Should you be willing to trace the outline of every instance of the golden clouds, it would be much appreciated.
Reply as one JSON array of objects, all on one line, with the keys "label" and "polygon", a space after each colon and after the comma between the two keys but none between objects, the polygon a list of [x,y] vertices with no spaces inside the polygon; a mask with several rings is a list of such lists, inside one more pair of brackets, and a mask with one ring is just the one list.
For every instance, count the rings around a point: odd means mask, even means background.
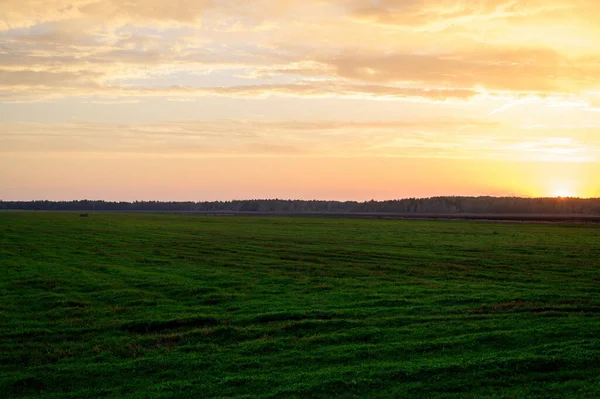
[{"label": "golden clouds", "polygon": [[170,21],[188,23],[195,22],[214,3],[210,0],[179,0],[175,1],[163,0],[130,0],[126,1],[118,0],[7,0],[0,3],[0,13],[3,17],[0,26],[6,29],[34,26],[41,23],[59,21],[65,21],[83,19],[94,21],[129,23],[160,21]]},{"label": "golden clouds", "polygon": [[[93,0],[6,0],[0,6],[2,36],[0,40],[0,89],[4,97],[35,98],[36,88],[52,87],[54,97],[82,95],[75,87],[86,87],[104,96],[121,96],[128,93],[179,91],[238,96],[242,93],[264,93],[290,95],[354,95],[428,98],[465,97],[484,88],[488,93],[512,91],[521,94],[551,93],[567,95],[600,87],[600,65],[597,29],[590,21],[590,13],[600,10],[600,3],[587,1],[519,2],[504,0],[482,1],[426,0],[406,1],[302,1],[236,0],[227,1],[197,0],[147,0],[143,1]],[[200,70],[229,76],[217,87],[196,84],[193,78]],[[168,77],[183,73],[191,76],[182,82],[175,78],[168,82]],[[166,81],[157,86],[155,76],[166,77]],[[240,86],[239,78],[247,79],[246,88]],[[563,24],[556,15],[564,15]]]},{"label": "golden clouds", "polygon": [[[364,2],[356,2],[356,7],[351,15],[357,19],[372,23],[397,26],[417,26],[429,30],[440,30],[459,25],[476,24],[484,22],[488,23],[499,20],[530,18],[558,10],[565,11],[578,6],[576,1],[572,2],[560,1],[549,2],[541,0],[520,1],[508,0],[471,0],[467,1],[445,0],[430,1],[426,0],[403,1],[399,0],[384,0],[376,3]],[[367,7],[361,7],[360,3],[368,3]],[[586,3],[580,1],[579,6]]]},{"label": "golden clouds", "polygon": [[559,92],[568,92],[585,88],[591,84],[595,84],[600,72],[600,65],[578,66],[566,59],[562,59],[556,52],[546,50],[530,49],[504,51],[491,49],[483,49],[476,53],[424,54],[411,53],[382,55],[358,53],[340,56],[330,60],[339,76],[350,79],[365,81],[384,82],[409,82],[421,85],[432,85],[436,87],[450,87],[471,88],[482,86],[491,90],[506,90],[536,92],[554,91]]}]

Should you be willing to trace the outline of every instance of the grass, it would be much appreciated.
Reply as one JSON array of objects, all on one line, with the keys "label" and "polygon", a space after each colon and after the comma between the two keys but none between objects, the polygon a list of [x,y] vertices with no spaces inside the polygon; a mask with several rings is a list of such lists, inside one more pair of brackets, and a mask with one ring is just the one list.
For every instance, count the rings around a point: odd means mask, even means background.
[{"label": "grass", "polygon": [[95,397],[156,398],[381,398],[390,397],[431,398],[596,398],[600,397],[600,227],[596,225],[404,221],[313,218],[223,217],[148,214],[91,213],[86,219],[76,213],[2,212],[0,222],[0,397],[88,398]]}]

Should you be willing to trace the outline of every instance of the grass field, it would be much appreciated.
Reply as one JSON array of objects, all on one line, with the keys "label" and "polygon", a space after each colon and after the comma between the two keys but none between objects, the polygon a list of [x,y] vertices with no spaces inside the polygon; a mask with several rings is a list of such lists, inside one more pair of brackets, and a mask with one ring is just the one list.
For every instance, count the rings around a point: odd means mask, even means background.
[{"label": "grass field", "polygon": [[159,398],[387,398],[493,398],[600,398],[600,225],[586,225],[256,217],[218,217],[177,215],[91,213],[86,219],[75,213],[3,212],[0,221],[0,397],[88,398],[103,397]]}]

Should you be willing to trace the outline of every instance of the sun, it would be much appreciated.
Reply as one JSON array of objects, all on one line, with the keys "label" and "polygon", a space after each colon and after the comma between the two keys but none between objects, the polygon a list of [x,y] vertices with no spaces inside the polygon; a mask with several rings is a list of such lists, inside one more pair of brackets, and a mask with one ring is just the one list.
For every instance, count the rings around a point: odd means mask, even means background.
[{"label": "sun", "polygon": [[574,192],[571,190],[564,188],[561,188],[554,190],[552,194],[553,197],[562,198],[574,197],[576,196]]}]

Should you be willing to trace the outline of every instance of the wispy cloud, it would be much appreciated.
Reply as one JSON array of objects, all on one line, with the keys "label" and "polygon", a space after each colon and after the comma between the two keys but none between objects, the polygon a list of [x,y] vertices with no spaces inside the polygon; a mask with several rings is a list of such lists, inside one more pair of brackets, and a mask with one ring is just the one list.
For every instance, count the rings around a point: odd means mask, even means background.
[{"label": "wispy cloud", "polygon": [[518,136],[510,138],[502,135],[503,127],[495,123],[470,120],[360,122],[342,121],[319,121],[219,120],[207,121],[173,121],[157,124],[122,124],[88,123],[36,124],[30,123],[10,124],[3,135],[3,152],[50,152],[147,153],[193,154],[197,156],[323,156],[334,153],[338,156],[355,157],[368,156],[434,158],[488,159],[542,161],[592,162],[600,160],[600,140],[581,142],[569,137],[539,138],[532,136]]},{"label": "wispy cloud", "polygon": [[[468,92],[483,88],[491,95],[498,91],[570,94],[599,87],[600,63],[596,38],[599,31],[588,23],[590,13],[600,10],[597,2],[582,1],[533,2],[495,1],[458,2],[445,0],[400,2],[396,1],[370,2],[367,8],[364,1],[234,0],[229,1],[183,0],[175,6],[168,0],[130,1],[125,3],[114,0],[5,0],[0,6],[0,86],[14,97],[32,97],[32,87],[49,86],[55,95],[78,96],[73,86],[87,86],[107,96],[118,96],[144,79],[147,87],[157,89],[153,77],[160,76],[173,82],[170,86],[174,92],[180,90],[176,82],[180,75],[218,72],[225,75],[219,94],[237,96],[242,89],[236,86],[236,79],[242,77],[253,87],[266,86],[256,90],[267,92],[273,78],[289,79],[295,83],[324,80],[339,87],[349,84],[373,84],[391,86],[369,92],[371,96],[388,96],[398,84],[404,87],[403,97],[425,97],[419,89],[427,89],[433,93]],[[547,46],[535,39],[501,43],[495,36],[480,37],[484,31],[511,32],[511,26],[531,26],[533,31],[544,26],[548,34],[561,27],[556,17],[558,11],[585,28],[567,35],[580,43],[576,46]],[[308,91],[297,86],[286,94],[302,96]],[[407,29],[403,35],[390,33],[389,27]],[[443,41],[434,31],[444,29]]]}]

